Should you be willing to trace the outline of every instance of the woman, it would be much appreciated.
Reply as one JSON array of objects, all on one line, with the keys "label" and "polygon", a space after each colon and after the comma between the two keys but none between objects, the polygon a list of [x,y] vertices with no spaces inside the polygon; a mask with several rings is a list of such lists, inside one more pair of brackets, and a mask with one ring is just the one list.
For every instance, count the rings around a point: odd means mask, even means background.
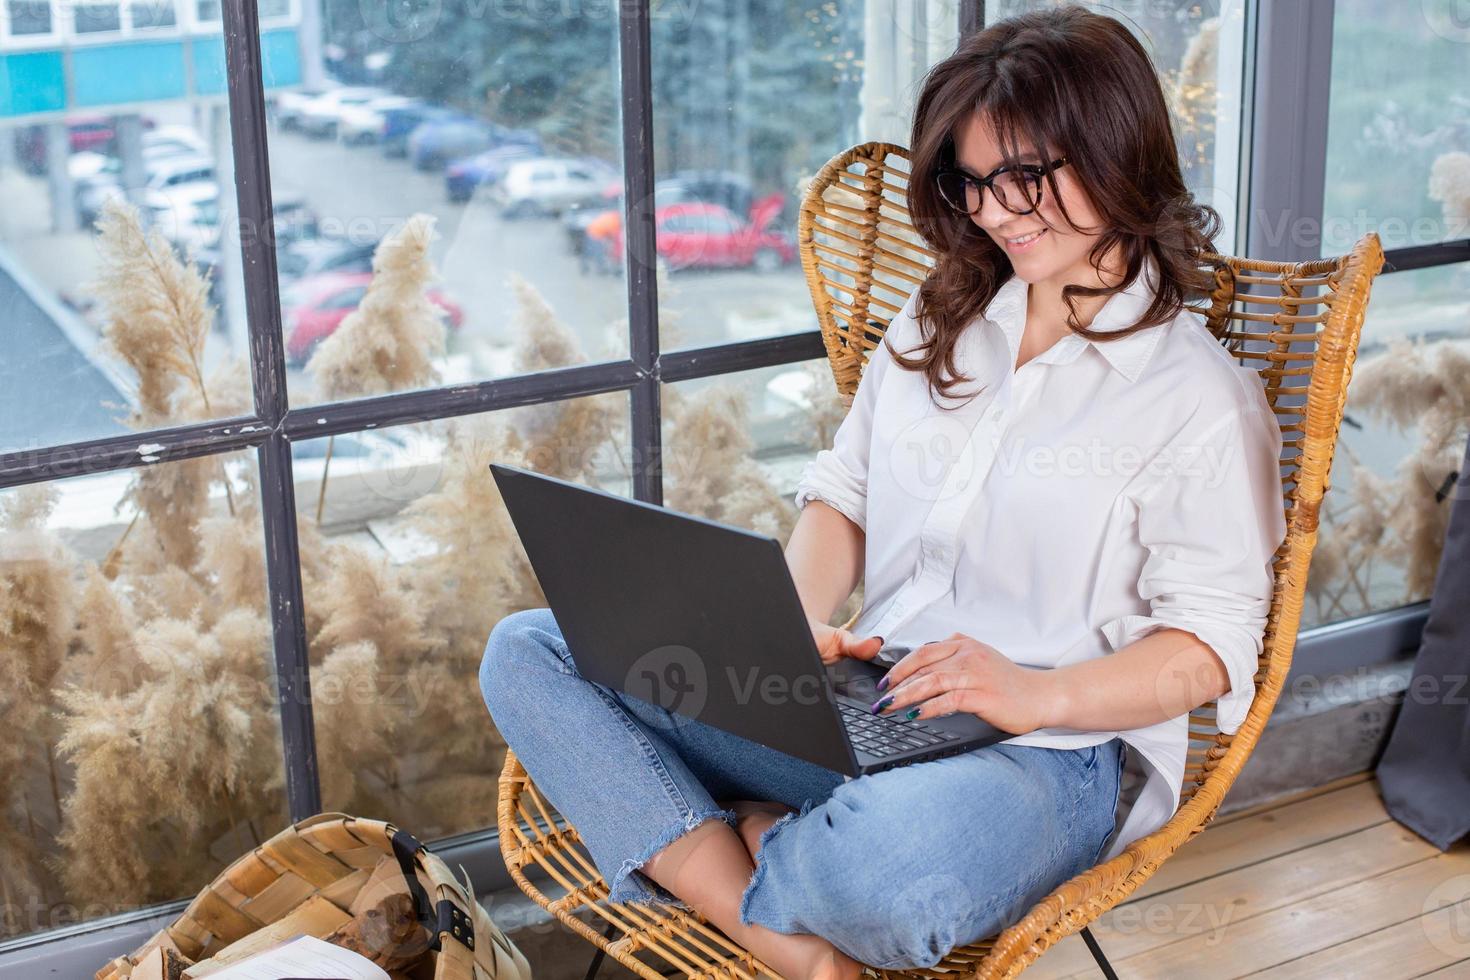
[{"label": "woman", "polygon": [[[848,417],[804,473],[795,498],[802,511],[785,552],[824,661],[875,657],[884,645],[913,648],[891,668],[875,711],[922,719],[968,710],[1015,736],[988,748],[852,779],[742,740],[579,677],[549,610],[510,615],[492,631],[480,680],[492,718],[550,799],[578,828],[617,900],[682,901],[788,977],[857,977],[860,963],[889,968],[932,965],[950,948],[999,932],[1060,883],[1164,823],[1178,805],[1190,710],[1217,698],[1220,729],[1232,733],[1247,713],[1272,588],[1271,559],[1284,534],[1279,430],[1258,382],[1181,303],[1211,285],[1196,269],[1197,253],[1211,248],[1219,216],[1193,202],[1182,181],[1164,98],[1144,50],[1119,23],[1072,6],[1009,19],[968,37],[927,75],[912,127],[910,205],[916,227],[940,255],[933,274],[911,294],[868,362]],[[862,579],[865,609],[849,633],[827,624]],[[1125,760],[1138,781],[1120,794]]]}]

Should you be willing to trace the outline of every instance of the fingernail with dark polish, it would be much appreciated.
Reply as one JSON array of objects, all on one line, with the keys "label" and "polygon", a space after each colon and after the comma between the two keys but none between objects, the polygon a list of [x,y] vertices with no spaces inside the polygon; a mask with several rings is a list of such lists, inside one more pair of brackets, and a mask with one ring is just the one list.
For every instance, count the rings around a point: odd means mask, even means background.
[{"label": "fingernail with dark polish", "polygon": [[894,700],[894,695],[890,694],[879,700],[871,705],[870,710],[871,713],[877,713],[880,711]]},{"label": "fingernail with dark polish", "polygon": [[889,677],[886,673],[876,685],[876,689],[881,691],[886,689],[889,681]]},{"label": "fingernail with dark polish", "polygon": [[906,720],[913,720],[920,714],[920,710],[917,706],[909,710],[905,715]]}]

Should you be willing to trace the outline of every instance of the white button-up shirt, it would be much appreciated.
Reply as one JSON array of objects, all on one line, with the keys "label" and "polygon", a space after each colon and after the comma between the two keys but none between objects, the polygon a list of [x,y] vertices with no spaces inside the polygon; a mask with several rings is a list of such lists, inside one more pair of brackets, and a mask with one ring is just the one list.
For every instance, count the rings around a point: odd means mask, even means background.
[{"label": "white button-up shirt", "polygon": [[[1014,662],[1035,667],[1060,667],[1108,654],[1159,628],[1189,630],[1220,655],[1232,685],[1218,703],[1217,723],[1226,734],[1235,732],[1249,709],[1272,591],[1272,558],[1285,533],[1280,463],[1282,436],[1257,374],[1236,362],[1192,311],[1118,340],[1095,342],[1070,334],[1015,370],[1028,304],[1028,284],[1013,275],[956,343],[958,375],[974,378],[934,405],[923,373],[897,367],[882,343],[870,355],[850,410],[827,448],[807,464],[797,488],[796,505],[821,498],[866,531],[864,607],[853,630],[910,647],[960,632],[992,645]],[[1129,747],[1129,770],[1106,859],[1165,823],[1178,806],[1188,742],[1187,714],[1143,728],[1102,732],[1050,727],[1007,739],[1012,744],[1080,749],[1120,735]],[[1149,304],[1158,269],[1150,260],[1131,287],[1109,298],[1090,325],[1099,331],[1134,325]],[[908,357],[919,343],[916,288],[886,331],[890,343]]]}]

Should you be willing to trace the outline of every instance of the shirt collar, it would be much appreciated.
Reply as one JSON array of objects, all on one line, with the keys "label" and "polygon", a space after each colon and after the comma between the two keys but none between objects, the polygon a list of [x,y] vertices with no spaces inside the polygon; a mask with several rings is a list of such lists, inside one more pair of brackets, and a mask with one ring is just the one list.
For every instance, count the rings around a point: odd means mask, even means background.
[{"label": "shirt collar", "polygon": [[[1131,382],[1137,379],[1154,351],[1164,325],[1158,324],[1114,340],[1095,341],[1072,334],[1063,338],[1040,356],[1046,362],[1061,361],[1068,350],[1092,346],[1121,374]],[[1157,262],[1151,257],[1146,257],[1139,274],[1129,286],[1109,298],[1090,324],[1091,330],[1116,331],[1131,326],[1141,318],[1153,301],[1158,279]],[[1007,368],[1015,364],[1025,324],[1028,300],[1028,284],[1014,274],[1000,287],[983,315],[1002,329],[1010,354]]]}]

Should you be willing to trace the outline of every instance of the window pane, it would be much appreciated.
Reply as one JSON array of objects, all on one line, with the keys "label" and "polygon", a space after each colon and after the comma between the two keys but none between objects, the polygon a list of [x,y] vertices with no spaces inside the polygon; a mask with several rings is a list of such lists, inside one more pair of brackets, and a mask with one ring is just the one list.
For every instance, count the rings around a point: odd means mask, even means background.
[{"label": "window pane", "polygon": [[[0,361],[0,452],[25,450],[248,413],[252,410],[238,235],[221,249],[220,199],[234,200],[228,108],[221,104],[197,109],[182,99],[151,104],[145,113],[115,116],[73,114],[62,120],[33,123],[24,117],[3,136],[14,141],[15,167],[0,168],[0,331],[7,353]],[[117,6],[78,6],[77,16],[103,10],[116,23]],[[109,223],[103,216],[119,203],[135,209]],[[69,88],[80,92],[93,82],[80,75]],[[133,10],[157,13],[165,6],[138,3]],[[103,58],[112,47],[104,45],[87,50]]]},{"label": "window pane", "polygon": [[0,855],[6,898],[0,936],[30,933],[192,895],[235,858],[286,826],[280,738],[254,453],[238,453],[0,491],[0,622],[7,676],[0,717],[6,736],[0,752],[0,803],[6,819]]},{"label": "window pane", "polygon": [[174,4],[168,0],[136,0],[128,5],[132,30],[145,30],[177,26],[177,18]]},{"label": "window pane", "polygon": [[1388,249],[1470,237],[1470,99],[1465,98],[1465,82],[1470,76],[1470,26],[1455,0],[1428,0],[1421,4],[1386,4],[1372,0],[1339,0],[1335,9],[1322,254],[1342,254],[1367,231],[1377,231]]},{"label": "window pane", "polygon": [[426,840],[493,825],[503,746],[481,699],[476,677],[490,631],[501,618],[516,610],[547,605],[487,466],[493,461],[531,469],[625,496],[631,495],[631,463],[625,451],[629,396],[619,392],[442,422],[367,431],[293,444],[319,765],[325,808],[389,819]]},{"label": "window pane", "polygon": [[1333,622],[1429,597],[1453,500],[1447,481],[1461,465],[1470,423],[1470,386],[1466,383],[1465,350],[1470,331],[1470,262],[1382,276],[1375,281],[1324,508],[1319,539],[1313,558],[1303,625]]},{"label": "window pane", "polygon": [[8,30],[11,36],[19,36],[47,34],[52,31],[52,19],[50,0],[9,0],[7,5],[9,16]]},{"label": "window pane", "polygon": [[[1108,3],[1088,6],[1096,13],[1114,17],[1130,29],[1148,51],[1158,71],[1171,111],[1185,182],[1199,202],[1214,206],[1222,218],[1222,231],[1216,240],[1217,251],[1230,255],[1236,248],[1235,220],[1239,199],[1239,153],[1244,55],[1245,0],[1208,0],[1201,2]],[[1029,10],[1058,5],[1063,0],[993,0],[985,5],[987,24]]]},{"label": "window pane", "polygon": [[74,6],[74,30],[79,34],[115,31],[120,30],[120,15],[119,6],[115,3],[84,2]]},{"label": "window pane", "polygon": [[[675,207],[689,215],[665,226],[657,238],[657,263],[669,274],[660,294],[662,346],[673,349],[804,331],[817,325],[795,247],[800,189],[829,158],[856,143],[877,138],[907,145],[918,78],[936,61],[952,52],[957,39],[958,0],[932,0],[896,5],[859,2],[733,0],[688,17],[655,18],[652,23],[656,175],[654,205],[658,219]],[[621,236],[612,239],[612,262],[621,264]]]},{"label": "window pane", "polygon": [[[799,514],[793,499],[803,469],[819,449],[829,448],[846,411],[838,396],[828,362],[824,359],[758,369],[666,385],[663,390],[663,453],[665,505],[675,509],[775,537],[785,546]],[[861,585],[832,621],[843,622],[859,609],[862,596]]]},{"label": "window pane", "polygon": [[[628,356],[626,291],[620,269],[598,265],[582,250],[586,229],[612,205],[621,182],[621,134],[615,5],[426,4],[422,19],[400,18],[396,6],[320,3],[326,55],[324,83],[273,97],[270,158],[277,204],[289,196],[310,212],[315,221],[292,222],[278,249],[291,400],[296,405],[498,377],[524,370],[512,357],[517,340],[541,333],[552,318],[570,330],[570,346],[543,351],[542,368]],[[320,299],[347,283],[371,287],[354,310],[324,310]],[[415,239],[372,274],[374,250],[403,243],[406,233]],[[348,378],[333,357],[372,364]]]}]

